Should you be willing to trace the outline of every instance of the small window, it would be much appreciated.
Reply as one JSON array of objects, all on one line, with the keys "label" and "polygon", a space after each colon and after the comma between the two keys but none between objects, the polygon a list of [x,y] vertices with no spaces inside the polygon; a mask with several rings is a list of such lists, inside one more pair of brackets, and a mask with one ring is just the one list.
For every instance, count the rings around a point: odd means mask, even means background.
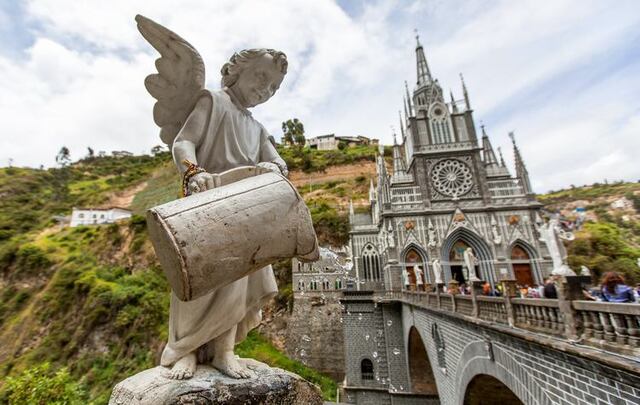
[{"label": "small window", "polygon": [[361,362],[361,379],[364,380],[373,380],[374,378],[373,362],[369,359],[363,359]]},{"label": "small window", "polygon": [[82,219],[83,217],[84,219],[84,213],[79,213],[78,216],[78,218]]}]

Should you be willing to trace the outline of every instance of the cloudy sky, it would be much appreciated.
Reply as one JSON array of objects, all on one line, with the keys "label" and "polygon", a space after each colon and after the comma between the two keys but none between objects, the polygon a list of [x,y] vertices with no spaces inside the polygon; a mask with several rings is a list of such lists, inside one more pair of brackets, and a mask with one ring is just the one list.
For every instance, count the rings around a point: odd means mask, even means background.
[{"label": "cloudy sky", "polygon": [[640,113],[640,2],[636,0],[472,1],[429,0],[409,1],[221,1],[201,0],[144,2],[129,0],[97,1],[58,0],[0,1],[0,119],[4,131],[0,139],[0,165],[51,166],[60,147],[66,144],[75,160],[85,155],[88,145],[97,151],[126,150],[141,154],[160,142],[150,113],[154,102],[143,87],[144,76],[153,72],[156,53],[138,34],[133,17],[139,12],[173,29],[197,48],[206,62],[208,87],[219,88],[219,68],[235,50],[250,47],[268,47],[282,50],[289,56],[289,72],[277,96],[253,112],[277,139],[281,137],[280,122],[295,116],[303,121],[308,137],[332,132],[341,135],[362,134],[392,143],[391,126],[398,127],[398,110],[402,108],[403,82],[415,83],[415,28],[419,31],[432,72],[444,88],[462,98],[458,74],[462,72],[469,90],[477,126],[483,121],[495,147],[502,146],[509,164],[513,155],[507,133],[513,129],[537,191],[542,192],[571,184],[580,185],[606,179],[640,180]]}]

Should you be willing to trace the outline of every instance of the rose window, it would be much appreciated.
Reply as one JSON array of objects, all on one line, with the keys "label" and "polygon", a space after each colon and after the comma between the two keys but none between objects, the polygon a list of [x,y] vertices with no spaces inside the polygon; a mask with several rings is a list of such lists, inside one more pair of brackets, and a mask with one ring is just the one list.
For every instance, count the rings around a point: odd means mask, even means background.
[{"label": "rose window", "polygon": [[437,191],[444,195],[456,197],[463,195],[469,191],[473,185],[471,169],[466,164],[459,160],[451,159],[438,162],[431,171],[431,178],[433,185]]}]

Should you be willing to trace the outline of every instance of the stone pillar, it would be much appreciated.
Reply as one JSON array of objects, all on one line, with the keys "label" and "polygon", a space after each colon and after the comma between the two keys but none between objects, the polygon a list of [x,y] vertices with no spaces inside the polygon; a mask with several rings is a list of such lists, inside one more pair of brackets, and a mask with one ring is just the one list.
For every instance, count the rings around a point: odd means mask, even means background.
[{"label": "stone pillar", "polygon": [[473,309],[472,314],[473,317],[479,317],[479,307],[477,297],[482,295],[482,286],[485,281],[477,280],[475,281],[471,281],[471,296]]},{"label": "stone pillar", "polygon": [[437,283],[436,286],[436,294],[437,304],[437,308],[440,309],[441,305],[441,297],[442,289],[444,285],[444,283]]},{"label": "stone pillar", "polygon": [[449,292],[452,305],[452,311],[456,313],[456,306],[455,295],[459,294],[459,284],[456,280],[452,280],[450,281],[449,282]]},{"label": "stone pillar", "polygon": [[572,301],[581,299],[583,297],[580,276],[560,276],[555,280],[558,296],[558,307],[563,316],[565,328],[565,337],[569,340],[579,340],[579,335],[580,321],[575,310],[572,305]]},{"label": "stone pillar", "polygon": [[507,316],[509,326],[514,327],[515,325],[515,317],[511,299],[517,296],[518,293],[517,288],[517,280],[503,280],[501,281],[503,292],[503,294]]}]

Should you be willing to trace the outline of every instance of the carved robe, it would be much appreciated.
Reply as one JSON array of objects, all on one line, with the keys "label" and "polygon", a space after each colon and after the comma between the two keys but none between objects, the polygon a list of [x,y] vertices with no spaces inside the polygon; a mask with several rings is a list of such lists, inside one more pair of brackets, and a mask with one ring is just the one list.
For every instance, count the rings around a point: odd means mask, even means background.
[{"label": "carved robe", "polygon": [[[168,367],[190,352],[197,351],[198,361],[202,363],[210,360],[213,355],[213,346],[210,342],[237,324],[236,342],[243,340],[249,331],[261,323],[261,307],[277,293],[277,286],[271,265],[267,266],[222,288],[215,290],[204,296],[188,302],[180,301],[172,292],[170,304],[169,337],[161,358],[161,365]],[[212,107],[207,124],[196,145],[197,164],[210,173],[219,173],[239,166],[254,165],[260,162],[275,162],[284,163],[269,140],[267,131],[247,110],[237,107],[225,91],[203,91],[203,97],[211,97]],[[175,140],[181,140],[181,132]]]}]

